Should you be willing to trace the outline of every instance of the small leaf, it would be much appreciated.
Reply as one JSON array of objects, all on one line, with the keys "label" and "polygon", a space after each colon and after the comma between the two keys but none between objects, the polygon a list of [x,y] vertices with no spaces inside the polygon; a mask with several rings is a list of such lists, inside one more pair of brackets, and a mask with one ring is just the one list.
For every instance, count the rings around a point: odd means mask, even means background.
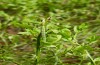
[{"label": "small leaf", "polygon": [[74,26],[74,32],[78,32],[78,27],[76,26]]}]

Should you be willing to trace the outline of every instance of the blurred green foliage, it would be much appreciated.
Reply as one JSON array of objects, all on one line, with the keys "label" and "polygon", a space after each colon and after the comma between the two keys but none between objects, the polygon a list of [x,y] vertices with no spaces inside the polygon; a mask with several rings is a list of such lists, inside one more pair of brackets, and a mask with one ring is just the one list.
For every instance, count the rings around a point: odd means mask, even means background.
[{"label": "blurred green foliage", "polygon": [[[37,37],[40,33],[40,31],[42,34],[46,35],[46,42],[43,42],[43,36],[42,39],[39,41],[41,41],[40,50],[40,55],[41,55],[39,59],[38,65],[99,65],[100,63],[100,28],[100,0],[0,0],[0,65],[34,65],[34,64],[36,57],[36,45]],[[42,25],[42,21],[44,17],[45,21],[45,25]],[[42,26],[45,29],[46,30],[41,32],[41,31]]]}]

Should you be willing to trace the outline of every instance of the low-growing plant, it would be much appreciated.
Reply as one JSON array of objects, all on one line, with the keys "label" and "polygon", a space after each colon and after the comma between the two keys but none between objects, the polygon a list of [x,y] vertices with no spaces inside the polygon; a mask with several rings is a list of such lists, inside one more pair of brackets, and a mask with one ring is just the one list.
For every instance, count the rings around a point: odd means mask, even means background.
[{"label": "low-growing plant", "polygon": [[100,1],[98,0],[52,0],[0,0],[0,65],[100,65],[100,50],[100,31],[99,26],[100,28]]}]

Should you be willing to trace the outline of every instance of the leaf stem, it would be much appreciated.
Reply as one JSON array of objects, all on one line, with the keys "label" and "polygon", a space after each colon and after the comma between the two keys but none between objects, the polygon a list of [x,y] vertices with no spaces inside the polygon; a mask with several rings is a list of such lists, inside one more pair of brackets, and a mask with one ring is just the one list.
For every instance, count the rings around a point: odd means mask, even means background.
[{"label": "leaf stem", "polygon": [[40,56],[40,45],[41,33],[40,33],[37,38],[36,51],[36,56],[35,65],[38,65],[39,60]]},{"label": "leaf stem", "polygon": [[91,61],[92,64],[93,62],[93,65],[96,65],[92,57],[87,50],[85,50],[87,54]]},{"label": "leaf stem", "polygon": [[45,25],[46,22],[44,18],[42,20],[42,32],[43,42],[46,42],[46,36]]}]

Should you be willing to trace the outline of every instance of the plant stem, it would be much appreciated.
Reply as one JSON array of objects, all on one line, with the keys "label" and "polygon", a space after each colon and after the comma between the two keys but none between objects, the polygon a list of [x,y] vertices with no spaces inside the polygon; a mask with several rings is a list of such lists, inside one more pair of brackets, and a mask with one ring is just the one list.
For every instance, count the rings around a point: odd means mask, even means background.
[{"label": "plant stem", "polygon": [[40,45],[41,33],[40,33],[37,38],[36,51],[36,56],[35,65],[38,65],[39,60],[40,56]]},{"label": "plant stem", "polygon": [[35,65],[38,65],[40,57],[40,42],[41,36],[43,38],[43,42],[46,42],[46,38],[45,25],[45,19],[43,17],[42,24],[41,31],[37,38],[37,39],[36,52],[36,56]]},{"label": "plant stem", "polygon": [[91,61],[92,64],[93,62],[93,65],[96,65],[92,57],[87,50],[85,50],[87,54]]},{"label": "plant stem", "polygon": [[46,42],[46,36],[45,25],[46,22],[44,18],[43,17],[42,24],[42,32],[43,42]]}]

